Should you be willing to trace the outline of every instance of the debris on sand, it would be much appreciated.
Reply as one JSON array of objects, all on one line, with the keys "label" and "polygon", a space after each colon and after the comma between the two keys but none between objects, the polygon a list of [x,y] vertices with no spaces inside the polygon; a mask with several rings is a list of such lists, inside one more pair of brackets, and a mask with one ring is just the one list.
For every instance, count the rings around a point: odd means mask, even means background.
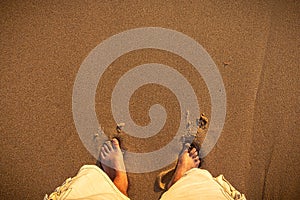
[{"label": "debris on sand", "polygon": [[125,123],[121,123],[117,124],[117,125],[116,129],[119,134],[123,129],[125,125]]},{"label": "debris on sand", "polygon": [[197,119],[197,124],[198,128],[197,133],[199,129],[201,129],[203,130],[207,129],[208,125],[208,119],[203,112],[200,116],[201,117]]}]

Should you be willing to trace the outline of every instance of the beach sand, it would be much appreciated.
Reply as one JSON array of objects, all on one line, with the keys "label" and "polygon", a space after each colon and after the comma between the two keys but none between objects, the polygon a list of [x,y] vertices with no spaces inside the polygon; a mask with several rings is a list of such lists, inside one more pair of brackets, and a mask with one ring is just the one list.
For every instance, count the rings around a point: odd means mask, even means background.
[{"label": "beach sand", "polygon": [[[1,111],[0,192],[1,199],[42,199],[45,193],[50,193],[67,178],[75,175],[83,164],[95,164],[96,160],[86,149],[78,136],[72,114],[72,98],[74,81],[81,64],[93,48],[111,36],[129,29],[143,27],[161,27],[176,30],[189,36],[202,45],[216,64],[223,79],[227,97],[226,118],[223,130],[217,144],[205,159],[204,167],[215,176],[222,174],[249,199],[300,199],[299,101],[300,9],[298,1],[189,1],[179,3],[175,1],[88,1],[27,1],[1,1],[0,58],[1,67],[0,90]],[[210,120],[211,114],[211,104],[208,90],[203,79],[193,71],[193,66],[181,57],[166,51],[154,49],[143,49],[123,55],[112,63],[99,82],[95,99],[95,107],[99,122],[108,134],[114,134],[116,124],[111,113],[111,98],[112,90],[120,77],[128,70],[141,64],[153,62],[167,65],[177,70],[188,79],[197,95],[200,109]],[[176,133],[180,119],[180,105],[171,91],[164,87],[154,84],[138,89],[130,99],[130,111],[137,124],[142,125],[149,123],[148,110],[151,105],[158,103],[166,108],[168,115],[166,124],[159,134],[147,139],[136,138],[127,135],[123,135],[123,144],[128,151],[141,152],[150,152],[165,146]],[[161,194],[155,187],[154,183],[159,172],[172,166],[168,166],[160,170],[143,174],[129,173],[129,195],[133,200],[158,199]]]}]

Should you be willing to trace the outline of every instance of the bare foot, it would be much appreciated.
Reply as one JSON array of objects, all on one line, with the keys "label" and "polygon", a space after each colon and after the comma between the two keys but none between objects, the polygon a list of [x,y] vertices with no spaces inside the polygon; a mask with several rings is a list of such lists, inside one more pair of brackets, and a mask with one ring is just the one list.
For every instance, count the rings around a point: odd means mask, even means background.
[{"label": "bare foot", "polygon": [[197,150],[194,148],[193,148],[189,151],[190,144],[186,143],[188,144],[185,144],[179,156],[178,161],[175,172],[169,184],[168,183],[168,188],[169,188],[181,178],[184,174],[186,172],[193,168],[197,168],[199,166],[200,162]]},{"label": "bare foot", "polygon": [[103,169],[108,176],[109,176],[116,186],[121,192],[127,196],[128,184],[128,180],[124,162],[123,157],[122,151],[121,151],[118,140],[114,138],[112,141],[108,141],[104,143],[101,149],[100,155],[100,159]]}]

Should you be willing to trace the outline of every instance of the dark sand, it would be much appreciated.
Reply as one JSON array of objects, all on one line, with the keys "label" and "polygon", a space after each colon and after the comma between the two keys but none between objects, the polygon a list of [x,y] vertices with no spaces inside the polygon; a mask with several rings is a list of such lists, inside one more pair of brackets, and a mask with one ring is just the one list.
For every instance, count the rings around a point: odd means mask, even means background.
[{"label": "dark sand", "polygon": [[[59,1],[8,1],[0,2],[0,61],[1,65],[0,92],[1,105],[0,124],[0,148],[0,199],[42,199],[45,193],[50,193],[67,178],[73,176],[83,164],[95,164],[95,160],[84,147],[76,131],[72,115],[72,89],[78,69],[89,52],[103,40],[115,34],[132,28],[154,26],[172,29],[182,32],[198,41],[209,53],[218,67],[223,78],[227,94],[227,114],[225,126],[216,146],[206,158],[205,167],[215,176],[222,173],[227,179],[250,199],[300,199],[300,172],[299,101],[300,9],[298,1],[187,1],[183,4],[172,1],[88,1],[70,1],[63,3]],[[191,66],[183,59],[167,52],[149,49],[133,52],[122,56],[111,65],[111,72],[106,72],[106,78],[102,79],[97,90],[96,105],[97,113],[108,117],[99,121],[107,131],[113,130],[115,123],[111,117],[110,104],[110,92],[120,75],[114,71],[122,72],[143,63],[154,62],[166,64],[180,71],[192,83],[200,102],[201,111],[210,116],[210,99],[204,81],[191,73]],[[131,151],[143,152],[152,151],[165,145],[171,139],[173,130],[172,125],[177,124],[179,119],[178,103],[170,92],[161,87],[153,85],[137,91],[132,98],[131,109],[133,116],[139,124],[146,124],[148,120],[145,109],[157,101],[166,106],[171,102],[173,106],[168,107],[168,122],[160,135],[147,140],[124,137],[124,144]],[[154,191],[154,182],[159,170],[151,173],[141,174],[129,174],[130,188],[128,193],[133,200],[158,199],[160,193]]]}]

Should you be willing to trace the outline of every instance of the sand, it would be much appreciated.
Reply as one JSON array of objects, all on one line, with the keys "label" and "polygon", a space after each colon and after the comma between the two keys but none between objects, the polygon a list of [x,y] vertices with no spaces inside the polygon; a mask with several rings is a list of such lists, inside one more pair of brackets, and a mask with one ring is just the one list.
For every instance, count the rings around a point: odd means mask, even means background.
[{"label": "sand", "polygon": [[[203,46],[217,65],[224,82],[227,98],[227,113],[224,128],[216,146],[205,159],[204,167],[215,176],[222,174],[249,199],[300,199],[299,101],[299,60],[300,10],[298,1],[188,1],[179,3],[175,1],[88,1],[27,1],[1,1],[0,58],[1,67],[0,90],[1,107],[0,122],[0,148],[0,195],[1,199],[42,199],[45,193],[50,193],[67,178],[74,176],[83,164],[93,164],[97,162],[84,147],[77,133],[72,114],[72,95],[74,82],[81,64],[91,50],[105,39],[113,35],[132,28],[153,26],[171,29],[181,32],[193,38]],[[209,93],[203,79],[193,73],[191,64],[182,58],[168,52],[154,49],[146,49],[125,54],[112,64],[99,83],[95,99],[97,116],[104,116],[99,121],[106,131],[112,133],[115,127],[110,108],[111,91],[121,75],[128,70],[140,64],[152,62],[161,63],[172,67],[188,78],[196,92],[201,110],[210,118],[211,110]],[[129,151],[149,152],[166,145],[176,130],[180,114],[179,105],[174,96],[168,89],[155,85],[149,85],[142,88],[135,93],[130,102],[132,115],[138,124],[145,125],[149,120],[147,113],[148,107],[158,102],[165,107],[168,112],[167,124],[159,134],[148,139],[140,139],[124,135],[124,144]],[[155,179],[161,170],[143,174],[129,173],[129,194],[132,200],[151,199],[158,199],[161,193],[154,187]]]}]

